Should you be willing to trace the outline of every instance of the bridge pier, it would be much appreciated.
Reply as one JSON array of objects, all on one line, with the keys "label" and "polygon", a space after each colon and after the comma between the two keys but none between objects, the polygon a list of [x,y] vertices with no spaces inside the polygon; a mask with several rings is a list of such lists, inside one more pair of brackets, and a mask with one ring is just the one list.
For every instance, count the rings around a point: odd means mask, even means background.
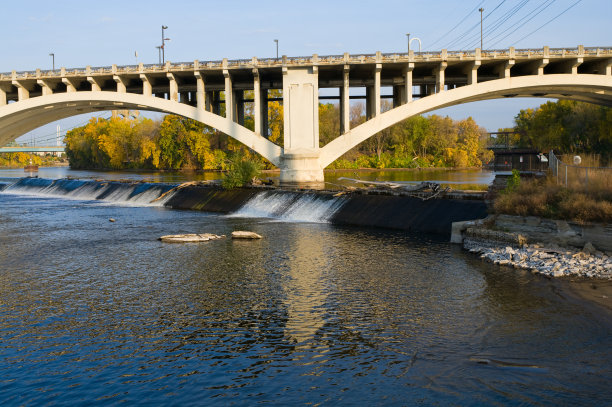
[{"label": "bridge pier", "polygon": [[281,173],[280,178],[281,184],[296,184],[311,187],[321,187],[324,181],[323,169],[319,161],[318,68],[317,66],[295,68],[284,66],[283,71],[284,139],[284,148],[281,157]]}]

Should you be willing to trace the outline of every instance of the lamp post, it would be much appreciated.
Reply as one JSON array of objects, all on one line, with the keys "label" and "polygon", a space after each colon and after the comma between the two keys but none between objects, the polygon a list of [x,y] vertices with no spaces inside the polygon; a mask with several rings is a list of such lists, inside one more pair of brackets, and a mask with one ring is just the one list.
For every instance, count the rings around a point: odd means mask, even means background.
[{"label": "lamp post", "polygon": [[484,8],[479,8],[479,9],[481,16],[481,20],[480,25],[481,31],[480,40],[481,46],[481,50],[483,50],[483,14]]},{"label": "lamp post", "polygon": [[165,38],[164,31],[166,29],[168,29],[168,26],[163,25],[161,26],[162,32],[162,43],[161,47],[162,57],[162,64],[165,63],[165,41],[170,41],[170,38]]},{"label": "lamp post", "polygon": [[409,54],[410,51],[410,33],[407,33],[406,35],[407,37],[408,46],[407,50]]},{"label": "lamp post", "polygon": [[274,39],[274,41],[276,44],[276,59],[278,59],[278,39]]},{"label": "lamp post", "polygon": [[55,68],[54,57],[55,57],[54,53],[51,53],[48,55],[52,57],[52,69],[54,72]]}]

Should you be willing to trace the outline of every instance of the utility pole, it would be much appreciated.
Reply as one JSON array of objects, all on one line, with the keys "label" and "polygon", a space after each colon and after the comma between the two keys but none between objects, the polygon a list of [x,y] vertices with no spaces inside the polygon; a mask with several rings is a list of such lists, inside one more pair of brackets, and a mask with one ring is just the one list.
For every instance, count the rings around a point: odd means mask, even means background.
[{"label": "utility pole", "polygon": [[479,9],[481,16],[480,29],[481,27],[481,33],[480,37],[481,41],[480,40],[481,45],[480,49],[483,50],[483,14],[484,8],[479,8]]},{"label": "utility pole", "polygon": [[55,66],[54,57],[55,57],[54,53],[51,53],[48,55],[52,57],[52,70],[55,71]]},{"label": "utility pole", "polygon": [[409,54],[410,51],[410,33],[407,33],[406,35],[407,37],[408,45],[407,50]]},{"label": "utility pole", "polygon": [[161,46],[156,46],[156,47],[158,50],[159,65],[162,65],[161,54]]},{"label": "utility pole", "polygon": [[165,41],[170,41],[170,39],[169,38],[165,38],[164,31],[166,29],[168,29],[168,26],[163,25],[161,26],[162,32],[162,43],[161,47],[162,55],[162,64],[166,63],[165,62]]},{"label": "utility pole", "polygon": [[276,44],[276,59],[278,59],[278,39],[274,39],[274,41]]}]

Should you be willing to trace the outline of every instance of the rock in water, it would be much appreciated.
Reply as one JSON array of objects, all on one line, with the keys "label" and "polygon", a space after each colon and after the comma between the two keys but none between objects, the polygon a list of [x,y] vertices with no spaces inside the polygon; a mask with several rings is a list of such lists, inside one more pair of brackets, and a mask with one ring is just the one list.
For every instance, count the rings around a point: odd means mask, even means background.
[{"label": "rock in water", "polygon": [[232,233],[232,238],[235,239],[260,239],[263,237],[262,236],[254,232],[246,231],[235,231],[233,232]]},{"label": "rock in water", "polygon": [[162,242],[175,243],[198,242],[221,239],[225,237],[224,235],[218,235],[207,233],[203,234],[188,234],[166,235],[159,238]]},{"label": "rock in water", "polygon": [[115,222],[115,219],[114,218],[110,218],[109,221],[110,222]]}]

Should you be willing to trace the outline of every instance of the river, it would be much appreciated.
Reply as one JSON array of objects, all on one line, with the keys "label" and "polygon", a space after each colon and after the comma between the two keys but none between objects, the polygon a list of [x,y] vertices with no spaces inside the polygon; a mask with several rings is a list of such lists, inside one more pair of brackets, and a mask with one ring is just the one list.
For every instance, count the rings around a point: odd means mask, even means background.
[{"label": "river", "polygon": [[[372,181],[391,181],[401,183],[418,183],[424,181],[437,182],[444,186],[448,186],[455,189],[479,188],[481,189],[492,182],[495,176],[494,172],[482,169],[471,169],[453,170],[433,168],[421,169],[423,170],[407,169],[365,170],[329,170],[325,172],[326,188],[333,189],[339,185],[356,185],[351,182],[340,178],[348,178]],[[40,167],[39,172],[25,173],[22,168],[10,169],[0,169],[0,179],[28,176],[36,176],[49,179],[71,178],[86,179],[123,180],[174,183],[179,183],[189,181],[207,181],[221,179],[223,173],[211,171],[200,172],[170,171],[105,171],[73,170],[66,166],[59,167]],[[279,173],[271,171],[262,173],[262,178],[272,180],[278,183]]]},{"label": "river", "polygon": [[[384,230],[338,227],[329,224],[184,211],[130,202],[65,199],[37,194],[26,195],[11,189],[0,192],[0,399],[1,405],[83,404],[174,405],[249,405],[260,403],[275,405],[608,405],[612,396],[611,313],[604,308],[575,298],[565,283],[486,263],[437,237]],[[252,230],[264,236],[260,241],[219,240],[195,244],[164,244],[156,239],[164,234],[206,232],[229,235],[234,230]]]}]

